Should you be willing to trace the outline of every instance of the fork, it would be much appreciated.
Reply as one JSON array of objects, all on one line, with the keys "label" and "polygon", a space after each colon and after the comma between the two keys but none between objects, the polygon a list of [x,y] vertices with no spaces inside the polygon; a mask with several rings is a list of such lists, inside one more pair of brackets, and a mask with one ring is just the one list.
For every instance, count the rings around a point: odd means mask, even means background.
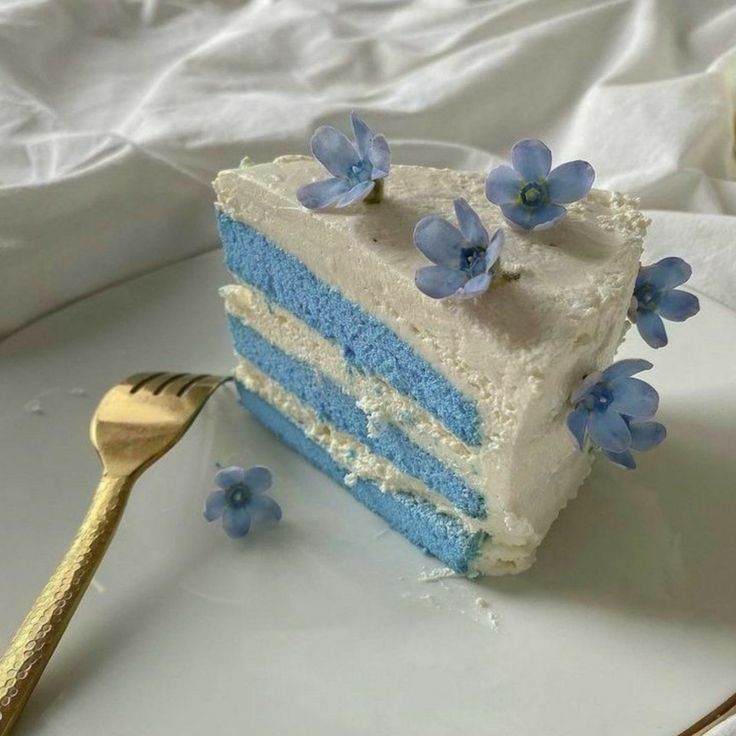
[{"label": "fork", "polygon": [[0,736],[7,736],[23,710],[94,575],[110,543],[124,511],[132,486],[141,474],[178,442],[216,388],[230,378],[210,375],[176,374],[159,372],[136,374],[109,390],[100,402],[91,421],[90,436],[103,465],[103,473],[87,514],[68,552],[39,596],[0,660]]}]

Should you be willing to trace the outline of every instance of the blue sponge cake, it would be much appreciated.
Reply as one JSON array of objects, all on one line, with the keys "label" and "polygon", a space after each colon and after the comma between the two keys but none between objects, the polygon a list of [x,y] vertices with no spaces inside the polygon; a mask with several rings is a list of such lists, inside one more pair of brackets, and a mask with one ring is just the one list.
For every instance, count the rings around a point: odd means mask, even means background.
[{"label": "blue sponge cake", "polygon": [[441,301],[428,298],[414,285],[415,272],[427,262],[411,241],[414,224],[429,213],[451,218],[458,191],[471,202],[490,229],[501,224],[500,211],[485,200],[483,175],[411,166],[394,166],[384,202],[316,212],[302,208],[294,196],[298,187],[322,175],[314,160],[293,156],[221,172],[216,181],[218,219],[227,265],[236,282],[222,289],[238,359],[236,378],[241,401],[263,424],[412,541],[458,572],[472,575],[517,572],[527,568],[550,525],[589,473],[592,457],[572,442],[565,423],[571,387],[592,368],[609,365],[621,340],[639,262],[646,221],[629,198],[597,190],[568,208],[568,216],[551,231],[507,231],[503,268],[519,278],[499,281],[481,300]]}]

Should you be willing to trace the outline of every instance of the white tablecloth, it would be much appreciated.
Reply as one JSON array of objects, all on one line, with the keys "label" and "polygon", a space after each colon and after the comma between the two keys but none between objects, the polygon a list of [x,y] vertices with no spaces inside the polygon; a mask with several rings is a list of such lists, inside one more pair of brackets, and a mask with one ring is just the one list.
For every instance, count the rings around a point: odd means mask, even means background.
[{"label": "white tablecloth", "polygon": [[695,266],[694,287],[736,307],[736,188],[733,149],[733,102],[736,91],[736,7],[733,0],[524,0],[425,0],[414,4],[397,0],[256,0],[245,4],[231,0],[14,0],[0,5],[0,336],[66,302],[120,280],[216,246],[209,183],[219,169],[234,166],[246,153],[258,162],[286,152],[304,151],[311,131],[324,121],[346,125],[348,110],[356,108],[394,143],[395,160],[482,169],[508,155],[509,147],[520,137],[538,136],[550,144],[558,160],[585,157],[598,169],[598,185],[638,194],[653,218],[647,258],[681,253]]}]

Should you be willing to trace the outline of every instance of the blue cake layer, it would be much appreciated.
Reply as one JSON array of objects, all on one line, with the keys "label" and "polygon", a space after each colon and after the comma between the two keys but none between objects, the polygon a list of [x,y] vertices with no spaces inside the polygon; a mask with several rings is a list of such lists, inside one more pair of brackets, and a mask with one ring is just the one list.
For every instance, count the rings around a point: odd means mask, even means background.
[{"label": "blue cake layer", "polygon": [[481,518],[485,516],[485,502],[482,496],[470,488],[464,480],[431,454],[411,442],[403,432],[392,424],[384,425],[376,435],[370,435],[368,429],[368,417],[340,387],[310,365],[286,354],[237,318],[229,315],[229,322],[236,350],[283,387],[313,409],[319,417],[339,430],[355,436],[372,451],[389,459],[399,470],[423,481],[428,487],[442,495],[470,516]]},{"label": "blue cake layer", "polygon": [[[482,543],[486,535],[482,532],[472,533],[466,530],[458,520],[440,512],[429,503],[416,498],[407,493],[385,493],[369,481],[361,480],[351,487],[345,486],[353,496],[370,509],[381,516],[395,529],[419,547],[431,553],[455,571],[464,574],[468,572],[470,561],[478,555]],[[238,388],[242,404],[263,424],[292,448],[337,482],[344,485],[343,478],[348,471],[338,466],[324,449],[306,437],[302,431],[282,414],[239,383]]]},{"label": "blue cake layer", "polygon": [[348,362],[359,370],[381,376],[400,392],[411,397],[466,443],[477,446],[481,444],[480,419],[477,406],[381,321],[344,297],[334,288],[317,278],[303,263],[255,230],[219,211],[218,224],[228,268],[244,281],[257,287],[271,300],[294,314],[326,338],[340,345]]}]

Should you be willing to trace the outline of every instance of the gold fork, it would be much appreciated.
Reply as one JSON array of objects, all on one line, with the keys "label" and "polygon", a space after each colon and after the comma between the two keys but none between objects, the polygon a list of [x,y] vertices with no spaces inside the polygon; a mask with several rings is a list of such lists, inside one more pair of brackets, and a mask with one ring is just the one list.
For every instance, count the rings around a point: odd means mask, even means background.
[{"label": "gold fork", "polygon": [[90,436],[103,465],[103,473],[88,512],[68,552],[39,596],[0,661],[0,736],[9,734],[42,674],[96,571],[111,541],[122,515],[133,484],[142,473],[179,441],[214,390],[229,378],[207,375],[161,373],[136,374],[112,389],[103,397],[91,421]]}]

